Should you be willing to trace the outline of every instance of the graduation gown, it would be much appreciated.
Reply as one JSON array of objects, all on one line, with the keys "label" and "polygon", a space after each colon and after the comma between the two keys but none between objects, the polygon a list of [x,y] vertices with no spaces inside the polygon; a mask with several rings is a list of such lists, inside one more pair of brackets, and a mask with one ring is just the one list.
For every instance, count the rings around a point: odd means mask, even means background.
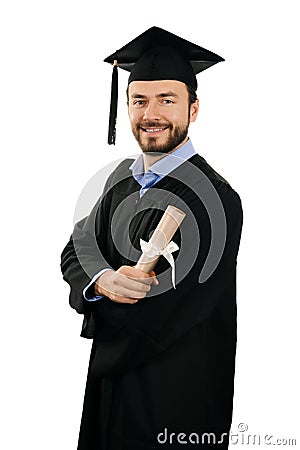
[{"label": "graduation gown", "polygon": [[[103,192],[89,216],[77,223],[69,242],[63,251],[61,266],[64,278],[70,285],[70,305],[84,317],[81,336],[93,339],[77,450],[149,450],[159,448],[198,448],[212,448],[213,436],[209,445],[206,433],[215,433],[216,448],[227,448],[232,415],[236,340],[236,264],[242,226],[242,207],[238,193],[197,153],[157,183],[140,198],[139,193],[140,186],[132,176],[129,166],[133,163],[131,159],[125,159],[109,177]],[[147,242],[169,203],[178,207],[187,214],[173,239],[181,249],[175,257],[176,275],[176,290],[171,285],[171,268],[162,256],[154,269],[161,284],[152,287],[150,294],[133,305],[116,303],[105,297],[95,302],[87,302],[81,293],[95,274],[107,266],[116,270],[122,265],[134,265],[140,255],[140,237]],[[226,240],[217,266],[206,280],[199,282],[199,276],[212,254],[212,242],[218,240],[216,223],[222,216],[216,211],[221,206],[226,222]]]}]

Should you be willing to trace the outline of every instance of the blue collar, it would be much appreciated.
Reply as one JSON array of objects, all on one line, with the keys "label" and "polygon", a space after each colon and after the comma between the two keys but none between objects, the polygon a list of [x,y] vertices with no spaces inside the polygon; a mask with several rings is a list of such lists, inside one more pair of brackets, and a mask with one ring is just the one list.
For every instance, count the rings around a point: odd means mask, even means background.
[{"label": "blue collar", "polygon": [[172,171],[183,163],[192,156],[196,154],[190,139],[187,142],[171,153],[166,154],[166,155],[149,167],[146,173],[144,173],[144,167],[143,154],[139,155],[129,168],[132,172],[132,175],[141,186],[142,184],[141,182],[145,175],[151,173],[157,176],[157,181],[167,175]]}]

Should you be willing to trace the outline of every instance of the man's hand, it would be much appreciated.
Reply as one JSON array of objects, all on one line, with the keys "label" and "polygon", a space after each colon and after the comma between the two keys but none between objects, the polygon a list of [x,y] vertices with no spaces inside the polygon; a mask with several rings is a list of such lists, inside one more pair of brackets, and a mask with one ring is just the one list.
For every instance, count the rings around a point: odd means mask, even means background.
[{"label": "man's hand", "polygon": [[134,267],[125,265],[120,267],[117,271],[111,270],[106,271],[99,277],[95,283],[95,293],[98,295],[103,295],[108,297],[113,301],[121,303],[128,303],[132,304],[136,303],[139,299],[144,298],[151,288],[151,284],[158,285],[159,283],[153,270],[149,275],[141,270]]}]

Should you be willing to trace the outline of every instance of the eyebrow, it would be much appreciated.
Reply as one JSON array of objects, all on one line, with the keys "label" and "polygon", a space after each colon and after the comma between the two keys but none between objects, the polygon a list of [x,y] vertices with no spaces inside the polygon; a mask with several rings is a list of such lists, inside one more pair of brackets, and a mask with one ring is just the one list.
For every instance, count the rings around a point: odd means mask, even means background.
[{"label": "eyebrow", "polygon": [[[162,93],[156,95],[156,98],[175,97],[177,97],[179,96],[175,93],[171,91],[168,92]],[[138,99],[138,98],[143,99],[147,98],[147,96],[142,94],[137,93],[133,93],[131,96],[131,98]]]}]

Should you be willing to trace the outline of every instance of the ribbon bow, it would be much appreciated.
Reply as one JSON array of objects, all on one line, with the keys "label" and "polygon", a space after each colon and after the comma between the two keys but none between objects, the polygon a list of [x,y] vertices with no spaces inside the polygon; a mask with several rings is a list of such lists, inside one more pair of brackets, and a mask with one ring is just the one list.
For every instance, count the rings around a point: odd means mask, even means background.
[{"label": "ribbon bow", "polygon": [[177,250],[179,250],[178,246],[175,242],[171,241],[169,243],[163,250],[159,250],[159,248],[149,241],[149,242],[143,241],[145,240],[140,239],[140,244],[142,252],[148,257],[152,258],[161,255],[165,257],[169,263],[172,269],[172,282],[174,289],[176,289],[175,282],[175,264],[174,259],[172,253]]}]

